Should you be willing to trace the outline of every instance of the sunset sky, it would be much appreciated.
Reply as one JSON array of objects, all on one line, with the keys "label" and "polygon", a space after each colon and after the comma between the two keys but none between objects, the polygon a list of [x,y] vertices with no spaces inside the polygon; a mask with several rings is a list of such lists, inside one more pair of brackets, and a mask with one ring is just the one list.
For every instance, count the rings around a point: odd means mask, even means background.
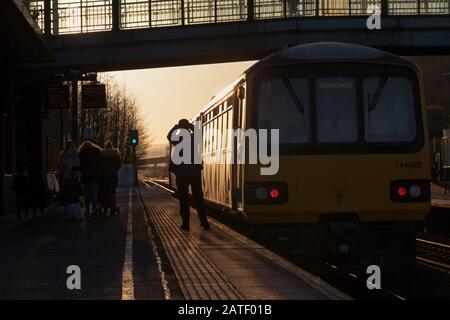
[{"label": "sunset sky", "polygon": [[193,66],[166,68],[125,71],[109,73],[121,86],[125,86],[127,93],[134,95],[137,99],[143,115],[146,121],[154,144],[166,144],[166,134],[180,118],[189,118],[195,115],[211,98],[245,71],[254,61],[243,62]]}]

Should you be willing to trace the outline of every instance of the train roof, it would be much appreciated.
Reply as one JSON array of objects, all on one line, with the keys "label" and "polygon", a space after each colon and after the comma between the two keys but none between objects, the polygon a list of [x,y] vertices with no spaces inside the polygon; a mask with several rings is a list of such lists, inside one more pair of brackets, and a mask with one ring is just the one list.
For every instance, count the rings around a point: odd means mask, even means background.
[{"label": "train roof", "polygon": [[420,70],[417,65],[401,57],[391,53],[377,49],[361,45],[338,42],[316,42],[314,43],[302,44],[289,47],[274,53],[262,59],[247,69],[245,73],[252,73],[264,68],[271,66],[281,65],[296,62],[322,63],[327,62],[346,62],[369,63],[382,63],[402,65],[410,68],[416,71]]},{"label": "train roof", "polygon": [[[242,75],[234,81],[229,85],[216,94],[206,105],[200,112],[205,112],[230,93],[236,85],[241,82],[244,77],[244,75]],[[195,121],[195,120],[198,116],[197,114],[195,117],[191,119],[191,122]]]},{"label": "train roof", "polygon": [[268,67],[296,63],[315,63],[338,62],[375,63],[382,63],[400,65],[410,68],[417,72],[421,69],[414,63],[404,58],[394,54],[371,47],[355,44],[339,42],[316,42],[314,43],[302,44],[289,47],[274,53],[258,61],[249,68],[237,79],[231,84],[219,92],[200,112],[204,112],[212,107],[226,95],[244,78],[246,74],[253,73]]}]

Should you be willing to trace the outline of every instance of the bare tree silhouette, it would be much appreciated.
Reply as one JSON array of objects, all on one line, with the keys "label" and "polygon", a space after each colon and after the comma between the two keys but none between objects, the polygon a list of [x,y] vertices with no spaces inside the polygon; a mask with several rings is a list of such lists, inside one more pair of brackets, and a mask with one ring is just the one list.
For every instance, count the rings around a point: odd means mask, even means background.
[{"label": "bare tree silhouette", "polygon": [[132,148],[130,142],[130,130],[135,129],[139,131],[139,144],[136,149],[137,157],[139,159],[147,156],[148,150],[152,141],[147,129],[148,128],[140,112],[136,98],[128,93],[116,83],[112,77],[108,75],[100,75],[99,80],[106,84],[107,98],[107,109],[85,109],[79,108],[80,112],[79,118],[80,120],[80,136],[83,136],[86,128],[92,128],[95,135],[94,142],[102,146],[108,141],[111,141],[115,147],[119,149],[121,156],[123,162],[132,162]]}]

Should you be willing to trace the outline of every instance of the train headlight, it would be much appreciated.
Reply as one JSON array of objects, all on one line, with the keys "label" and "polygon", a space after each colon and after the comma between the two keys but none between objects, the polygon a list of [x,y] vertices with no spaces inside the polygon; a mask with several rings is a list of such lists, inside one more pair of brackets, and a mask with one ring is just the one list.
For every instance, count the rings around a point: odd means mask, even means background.
[{"label": "train headlight", "polygon": [[263,187],[260,187],[256,189],[255,194],[256,198],[261,201],[266,199],[268,194],[268,193],[267,189]]},{"label": "train headlight", "polygon": [[412,185],[411,187],[410,185],[409,192],[410,196],[412,196],[414,198],[418,198],[422,194],[422,190],[420,186],[418,185]]}]

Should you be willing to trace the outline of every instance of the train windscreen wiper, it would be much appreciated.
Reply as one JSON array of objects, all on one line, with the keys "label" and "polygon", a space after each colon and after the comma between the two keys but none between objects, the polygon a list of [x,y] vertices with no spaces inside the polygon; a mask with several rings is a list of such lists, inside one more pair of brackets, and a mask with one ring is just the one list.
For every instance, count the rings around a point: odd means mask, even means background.
[{"label": "train windscreen wiper", "polygon": [[297,95],[291,83],[288,78],[283,78],[282,80],[286,87],[298,110],[301,114],[304,114],[304,105]]},{"label": "train windscreen wiper", "polygon": [[370,112],[374,110],[377,105],[383,91],[386,85],[388,78],[387,76],[386,76],[382,78],[378,84],[375,94],[372,100],[370,100],[370,94],[369,96],[368,103],[369,103],[368,107],[367,112]]}]

